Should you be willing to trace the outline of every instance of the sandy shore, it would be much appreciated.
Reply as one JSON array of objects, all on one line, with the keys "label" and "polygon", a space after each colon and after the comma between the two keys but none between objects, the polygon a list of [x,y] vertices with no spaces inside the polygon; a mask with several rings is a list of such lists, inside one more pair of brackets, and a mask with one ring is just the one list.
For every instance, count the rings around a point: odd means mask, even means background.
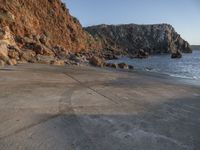
[{"label": "sandy shore", "polygon": [[56,67],[44,65],[32,64],[27,64],[14,67],[10,67],[0,70],[0,149],[3,150],[100,150],[196,150],[200,149],[200,87],[189,84],[167,76],[152,73],[130,72],[113,71],[89,67]]}]

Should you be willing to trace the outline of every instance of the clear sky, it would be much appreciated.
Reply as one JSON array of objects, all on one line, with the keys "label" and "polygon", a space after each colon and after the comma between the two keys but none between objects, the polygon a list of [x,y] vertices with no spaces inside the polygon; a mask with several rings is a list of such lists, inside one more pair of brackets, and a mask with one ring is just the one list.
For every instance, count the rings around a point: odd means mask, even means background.
[{"label": "clear sky", "polygon": [[131,23],[142,24],[146,24],[167,23],[173,25],[178,33],[191,44],[200,44],[200,0],[63,0],[67,5],[72,15],[78,18],[83,26],[87,26],[101,24],[124,24]]}]

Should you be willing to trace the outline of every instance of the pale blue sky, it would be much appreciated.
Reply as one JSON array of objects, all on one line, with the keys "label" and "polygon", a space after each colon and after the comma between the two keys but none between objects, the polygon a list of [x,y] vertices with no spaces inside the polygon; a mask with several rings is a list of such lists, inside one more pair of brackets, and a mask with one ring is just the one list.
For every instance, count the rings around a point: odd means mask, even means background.
[{"label": "pale blue sky", "polygon": [[144,24],[165,23],[168,23],[174,26],[177,32],[181,34],[181,36],[192,44],[200,44],[200,0],[63,0],[67,5],[72,15],[78,18],[83,26],[87,26],[99,24],[125,24],[129,23]]}]

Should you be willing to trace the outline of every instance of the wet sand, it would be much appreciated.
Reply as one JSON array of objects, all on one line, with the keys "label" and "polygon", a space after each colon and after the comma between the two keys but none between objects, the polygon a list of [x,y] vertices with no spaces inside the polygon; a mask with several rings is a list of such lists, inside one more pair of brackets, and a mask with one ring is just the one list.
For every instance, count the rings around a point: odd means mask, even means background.
[{"label": "wet sand", "polygon": [[33,64],[24,64],[19,66],[5,68],[0,70],[0,150],[101,150],[196,150],[200,149],[200,87],[197,85],[192,85],[177,79],[163,75],[153,73],[135,72],[126,72],[88,67],[57,67],[45,65]]}]

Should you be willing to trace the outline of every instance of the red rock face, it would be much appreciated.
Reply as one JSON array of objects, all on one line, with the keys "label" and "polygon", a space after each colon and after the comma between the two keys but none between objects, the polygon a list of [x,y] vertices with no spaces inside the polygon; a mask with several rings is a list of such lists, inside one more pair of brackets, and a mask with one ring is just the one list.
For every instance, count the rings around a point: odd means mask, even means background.
[{"label": "red rock face", "polygon": [[71,16],[68,10],[63,3],[59,0],[0,0],[0,26],[9,26],[12,33],[16,36],[25,37],[46,35],[45,36],[49,39],[49,43],[52,47],[58,45],[70,51],[77,52],[77,51],[94,49],[100,47],[97,43],[89,34],[85,32],[77,19]]}]

